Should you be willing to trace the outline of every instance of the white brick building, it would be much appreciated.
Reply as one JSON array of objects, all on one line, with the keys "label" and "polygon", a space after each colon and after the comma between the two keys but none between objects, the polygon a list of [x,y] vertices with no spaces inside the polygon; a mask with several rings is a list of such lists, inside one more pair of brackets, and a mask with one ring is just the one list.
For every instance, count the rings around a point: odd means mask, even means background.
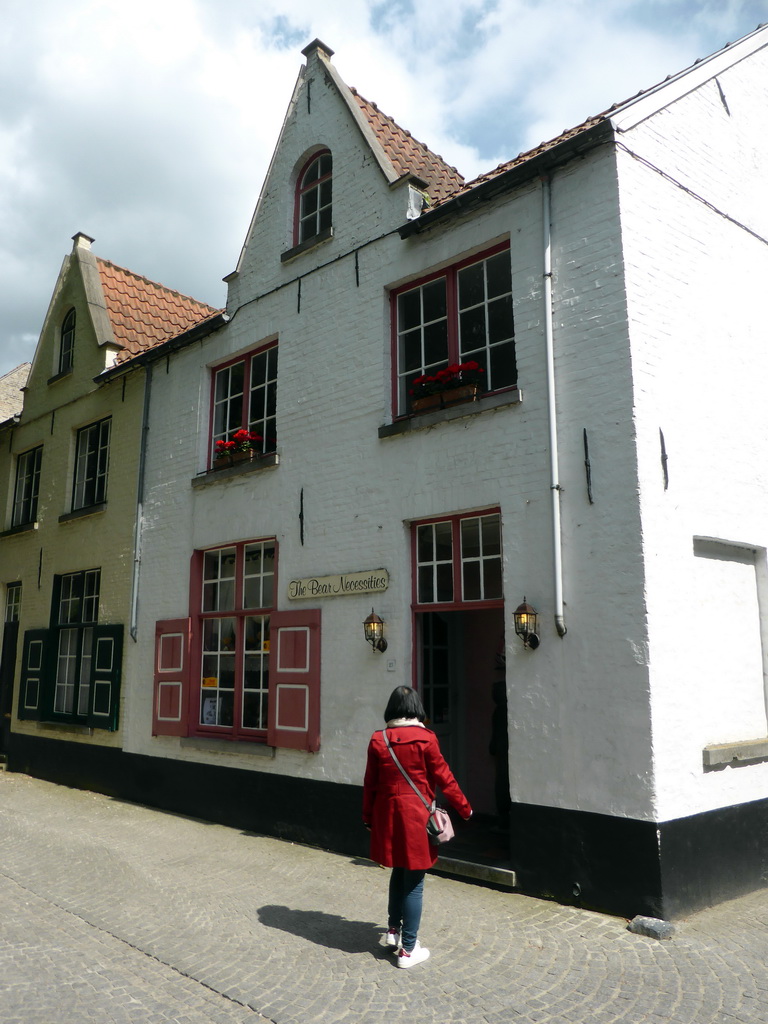
[{"label": "white brick building", "polygon": [[[767,865],[761,837],[768,812],[766,439],[767,345],[756,292],[767,271],[768,29],[761,29],[665,83],[468,184],[340,81],[323,44],[311,44],[229,292],[226,326],[206,336],[180,337],[144,359],[152,379],[144,470],[138,646],[125,693],[124,752],[111,768],[126,793],[167,807],[362,854],[367,845],[358,814],[365,748],[392,688],[403,681],[420,688],[441,743],[482,822],[494,816],[494,760],[489,753],[497,649],[505,637],[511,807],[510,840],[495,837],[477,858],[514,872],[518,889],[622,913],[672,917],[760,884]],[[474,359],[485,372],[478,399],[425,412],[414,410],[409,392],[417,375]],[[222,469],[213,466],[214,443],[239,427],[259,435],[257,459]],[[524,599],[538,611],[539,648],[527,650],[515,634],[513,612]],[[386,653],[365,644],[362,625],[372,606],[385,623]],[[360,591],[297,597],[302,587],[340,586],[339,575]],[[469,832],[454,854],[473,857]]]}]

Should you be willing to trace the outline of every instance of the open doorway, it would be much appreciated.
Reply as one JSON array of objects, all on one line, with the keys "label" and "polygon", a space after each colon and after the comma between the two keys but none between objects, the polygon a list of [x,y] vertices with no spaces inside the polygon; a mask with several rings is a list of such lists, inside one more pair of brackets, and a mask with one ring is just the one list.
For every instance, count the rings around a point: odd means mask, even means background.
[{"label": "open doorway", "polygon": [[427,714],[429,727],[438,735],[443,754],[477,814],[494,817],[497,812],[495,795],[496,763],[491,751],[492,725],[495,706],[493,694],[494,684],[505,678],[498,666],[497,653],[504,630],[503,608],[417,613],[418,685]]}]

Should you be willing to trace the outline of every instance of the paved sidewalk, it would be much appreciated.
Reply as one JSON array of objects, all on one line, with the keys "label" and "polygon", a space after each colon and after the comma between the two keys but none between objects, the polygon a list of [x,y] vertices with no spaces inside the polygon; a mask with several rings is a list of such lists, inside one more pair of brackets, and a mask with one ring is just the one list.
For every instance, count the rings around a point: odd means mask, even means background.
[{"label": "paved sidewalk", "polygon": [[562,1024],[625,1022],[629,1024],[750,1024],[768,1021],[768,893],[754,894],[690,918],[664,943],[628,933],[625,921],[433,876],[428,879],[421,939],[434,952],[430,961],[409,971],[396,970],[393,959],[380,944],[388,873],[372,864],[52,785],[21,775],[0,773],[0,1023],[5,1024],[162,1024],[259,1024],[264,1020],[282,1024],[454,1024]]}]

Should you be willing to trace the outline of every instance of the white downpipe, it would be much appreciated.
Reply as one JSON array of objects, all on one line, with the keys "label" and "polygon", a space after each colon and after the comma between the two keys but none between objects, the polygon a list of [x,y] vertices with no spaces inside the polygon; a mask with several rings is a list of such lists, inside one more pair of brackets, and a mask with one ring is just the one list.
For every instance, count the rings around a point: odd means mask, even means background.
[{"label": "white downpipe", "polygon": [[551,215],[551,187],[550,178],[542,178],[544,265],[543,272],[548,408],[551,498],[552,512],[552,537],[554,580],[555,624],[559,636],[563,637],[567,631],[564,621],[561,522],[560,509],[560,488],[558,451],[552,305]]},{"label": "white downpipe", "polygon": [[152,380],[152,364],[148,363],[145,368],[144,395],[141,430],[137,490],[136,515],[134,534],[134,547],[132,581],[131,606],[129,634],[133,640],[137,642],[138,623],[139,579],[141,563],[142,533],[144,509],[143,504],[149,422],[149,414]]}]

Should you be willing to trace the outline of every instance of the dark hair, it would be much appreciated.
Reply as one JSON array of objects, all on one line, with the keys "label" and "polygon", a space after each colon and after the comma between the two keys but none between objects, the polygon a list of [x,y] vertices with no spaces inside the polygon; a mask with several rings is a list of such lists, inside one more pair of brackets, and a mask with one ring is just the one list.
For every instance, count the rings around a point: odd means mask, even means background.
[{"label": "dark hair", "polygon": [[384,713],[385,722],[400,718],[411,719],[416,719],[421,722],[427,717],[421,700],[417,692],[408,686],[397,686],[390,697]]}]

